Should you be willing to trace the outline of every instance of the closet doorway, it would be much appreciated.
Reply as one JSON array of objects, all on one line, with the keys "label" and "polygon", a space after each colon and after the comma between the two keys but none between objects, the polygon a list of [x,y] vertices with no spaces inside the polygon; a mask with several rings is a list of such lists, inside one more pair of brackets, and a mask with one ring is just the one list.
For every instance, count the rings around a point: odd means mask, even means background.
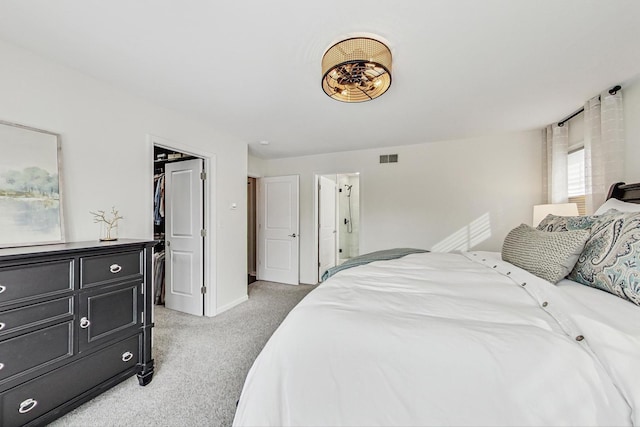
[{"label": "closet doorway", "polygon": [[205,315],[205,242],[206,230],[204,225],[205,213],[205,159],[200,157],[171,148],[154,144],[153,148],[154,176],[154,210],[153,214],[154,232],[154,239],[159,241],[155,251],[155,303],[160,305],[164,304],[166,308],[200,316]]}]

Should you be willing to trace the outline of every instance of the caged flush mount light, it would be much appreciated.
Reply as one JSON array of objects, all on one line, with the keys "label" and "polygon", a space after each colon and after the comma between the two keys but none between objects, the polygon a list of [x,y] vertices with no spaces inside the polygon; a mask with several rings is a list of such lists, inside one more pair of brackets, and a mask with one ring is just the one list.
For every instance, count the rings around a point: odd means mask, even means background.
[{"label": "caged flush mount light", "polygon": [[347,39],[337,43],[329,48],[325,53],[322,60],[322,86],[325,93],[332,98],[340,101],[352,103],[368,101],[378,97],[386,92],[391,84],[391,68],[392,56],[388,47],[383,43],[371,38],[360,37]]}]

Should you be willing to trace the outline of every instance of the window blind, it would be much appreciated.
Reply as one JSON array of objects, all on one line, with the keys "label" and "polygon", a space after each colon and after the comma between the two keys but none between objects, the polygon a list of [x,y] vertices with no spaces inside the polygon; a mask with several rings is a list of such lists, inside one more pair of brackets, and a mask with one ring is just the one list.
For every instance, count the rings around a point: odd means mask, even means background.
[{"label": "window blind", "polygon": [[585,171],[584,148],[580,148],[580,149],[570,152],[568,156],[568,197],[570,203],[576,203],[578,207],[578,211],[580,215],[585,215],[585,192]]}]

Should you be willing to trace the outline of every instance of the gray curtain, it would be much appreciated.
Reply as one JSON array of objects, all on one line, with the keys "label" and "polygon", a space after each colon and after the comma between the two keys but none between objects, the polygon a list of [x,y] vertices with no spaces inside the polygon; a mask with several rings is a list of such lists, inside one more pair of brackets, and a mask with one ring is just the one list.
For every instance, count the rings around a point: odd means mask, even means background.
[{"label": "gray curtain", "polygon": [[546,196],[546,203],[568,203],[568,170],[567,165],[569,136],[568,133],[568,122],[562,128],[556,124],[547,126],[545,141],[543,152],[543,192]]},{"label": "gray curtain", "polygon": [[588,100],[585,106],[585,138],[584,142],[585,156],[586,213],[591,214],[604,202],[609,188],[614,183],[624,181],[624,164],[625,142],[623,116],[622,92],[620,91],[613,95],[606,91],[599,96]]}]

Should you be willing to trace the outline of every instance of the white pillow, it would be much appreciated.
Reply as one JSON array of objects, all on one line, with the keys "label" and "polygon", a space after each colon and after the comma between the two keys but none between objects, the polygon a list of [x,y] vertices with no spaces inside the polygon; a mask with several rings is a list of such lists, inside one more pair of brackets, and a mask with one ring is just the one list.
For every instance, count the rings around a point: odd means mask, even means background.
[{"label": "white pillow", "polygon": [[602,205],[596,210],[595,215],[600,215],[611,209],[614,209],[620,212],[633,213],[640,212],[640,204],[625,202],[621,201],[617,199],[613,198],[609,199]]}]

